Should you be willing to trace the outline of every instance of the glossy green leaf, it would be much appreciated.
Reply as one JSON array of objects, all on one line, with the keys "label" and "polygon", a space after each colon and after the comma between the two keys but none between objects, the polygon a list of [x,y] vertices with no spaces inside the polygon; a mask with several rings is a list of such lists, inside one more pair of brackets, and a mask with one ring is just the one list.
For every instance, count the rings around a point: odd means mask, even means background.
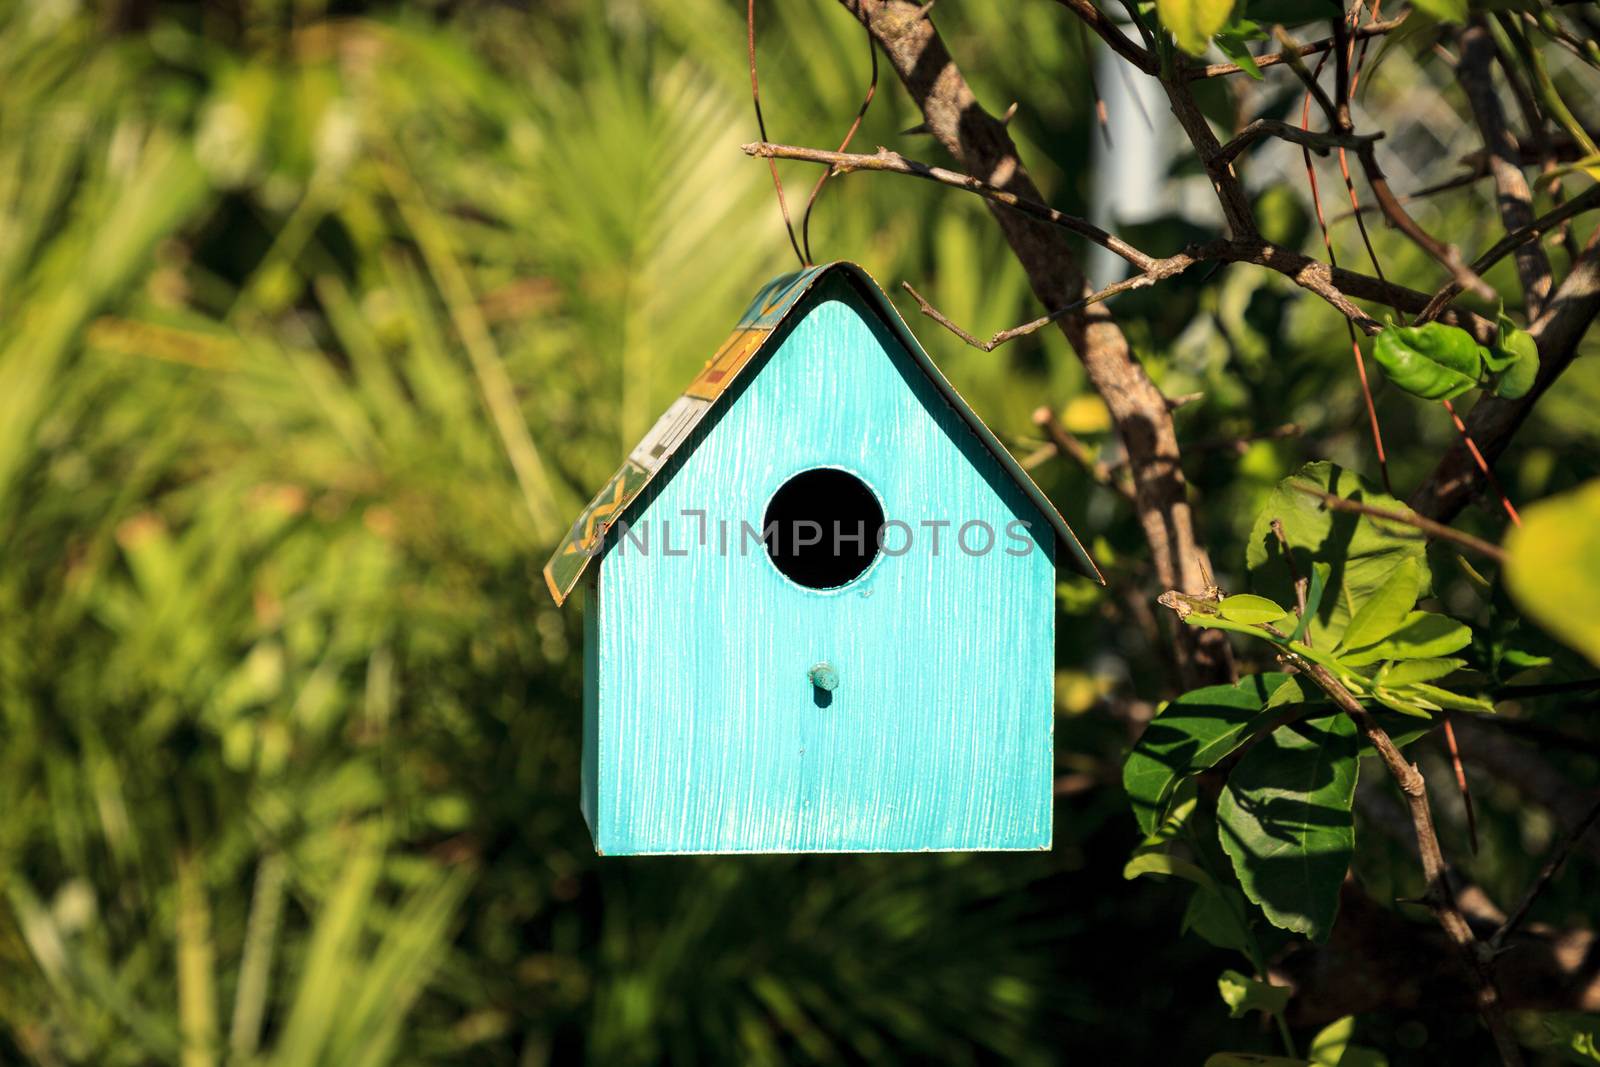
[{"label": "glossy green leaf", "polygon": [[1272,636],[1257,625],[1238,622],[1219,615],[1209,615],[1196,612],[1184,617],[1185,624],[1196,627],[1226,630],[1261,639],[1272,640]]},{"label": "glossy green leaf", "polygon": [[1137,855],[1128,861],[1123,870],[1123,877],[1129,881],[1145,875],[1176,876],[1206,887],[1211,887],[1215,883],[1206,872],[1192,861],[1166,853],[1152,852]]},{"label": "glossy green leaf", "polygon": [[1276,673],[1245,677],[1236,685],[1219,685],[1193,690],[1173,700],[1153,718],[1123,766],[1123,784],[1142,833],[1152,833],[1164,816],[1181,778],[1210,767],[1244,743],[1266,721],[1262,711],[1268,697],[1288,676]]},{"label": "glossy green leaf", "polygon": [[1363,666],[1387,660],[1442,658],[1471,644],[1471,631],[1466,625],[1444,615],[1422,611],[1412,611],[1395,631],[1379,642],[1341,654],[1340,658],[1344,664],[1354,667]]},{"label": "glossy green leaf", "polygon": [[1233,10],[1233,0],[1156,0],[1157,13],[1161,23],[1172,35],[1179,47],[1191,55],[1198,57],[1204,56],[1212,38],[1227,22]]},{"label": "glossy green leaf", "polygon": [[1382,688],[1374,690],[1373,697],[1386,707],[1407,716],[1427,719],[1431,719],[1432,712],[1415,701],[1406,699],[1404,696]]},{"label": "glossy green leaf", "polygon": [[1407,560],[1392,571],[1386,580],[1355,614],[1342,637],[1339,647],[1359,648],[1378,642],[1388,637],[1401,626],[1414,607],[1422,585],[1421,568],[1415,560]]},{"label": "glossy green leaf", "polygon": [[1529,333],[1516,327],[1503,313],[1499,318],[1499,332],[1495,345],[1488,350],[1486,362],[1495,373],[1490,390],[1496,395],[1509,399],[1522,397],[1532,388],[1539,369],[1539,357],[1537,344]]},{"label": "glossy green leaf", "polygon": [[1458,658],[1424,658],[1398,661],[1390,664],[1380,683],[1395,688],[1418,682],[1426,682],[1447,676],[1465,665],[1466,661]]},{"label": "glossy green leaf", "polygon": [[1219,841],[1231,860],[1245,895],[1260,906],[1273,924],[1324,941],[1337,913],[1339,888],[1350,863],[1355,839],[1351,808],[1358,770],[1356,727],[1346,715],[1336,714],[1283,726],[1258,742],[1232,772],[1218,802]]},{"label": "glossy green leaf", "polygon": [[1274,689],[1265,705],[1267,710],[1304,702],[1306,698],[1305,692],[1298,678],[1290,676]]},{"label": "glossy green leaf", "polygon": [[1309,1060],[1316,1067],[1387,1067],[1387,1058],[1377,1050],[1352,1044],[1356,1020],[1354,1016],[1346,1016],[1327,1025],[1315,1035],[1308,1049]]},{"label": "glossy green leaf", "polygon": [[[1366,516],[1330,510],[1321,499],[1296,489],[1300,485],[1378,507],[1405,511],[1405,505],[1361,482],[1354,474],[1327,462],[1312,463],[1283,481],[1268,496],[1251,529],[1246,559],[1253,591],[1281,603],[1295,602],[1294,578],[1310,576],[1307,610],[1311,618],[1307,630],[1317,648],[1332,648],[1362,604],[1386,584],[1392,572],[1409,559],[1421,568],[1424,594],[1429,581],[1424,539],[1414,530],[1392,523],[1379,523]],[[1292,569],[1270,526],[1272,518],[1280,519],[1293,561]],[[1319,565],[1325,568],[1323,595],[1315,598]]]},{"label": "glossy green leaf", "polygon": [[1232,62],[1239,66],[1246,75],[1257,81],[1264,79],[1261,71],[1248,47],[1248,42],[1265,38],[1266,34],[1257,23],[1248,19],[1234,19],[1218,32],[1214,39],[1219,50]]},{"label": "glossy green leaf", "polygon": [[1421,682],[1408,685],[1402,689],[1396,688],[1402,697],[1415,700],[1419,699],[1436,704],[1442,708],[1489,713],[1494,711],[1493,703],[1486,698],[1463,695],[1437,686]]},{"label": "glossy green leaf", "polygon": [[1222,617],[1231,621],[1252,625],[1275,622],[1288,616],[1289,612],[1270,599],[1252,594],[1238,594],[1223,598],[1218,605],[1218,611]]},{"label": "glossy green leaf", "polygon": [[1227,969],[1219,976],[1218,987],[1220,995],[1229,1008],[1231,1018],[1241,1018],[1251,1011],[1260,1011],[1268,1015],[1280,1014],[1287,1005],[1291,992],[1288,987],[1275,985],[1250,978],[1233,969]]},{"label": "glossy green leaf", "polygon": [[1600,478],[1524,510],[1522,527],[1512,529],[1506,541],[1508,556],[1505,573],[1509,590],[1520,607],[1554,636],[1600,665],[1600,591]]},{"label": "glossy green leaf", "polygon": [[1373,347],[1374,357],[1394,384],[1405,391],[1426,399],[1449,399],[1476,387],[1483,369],[1483,349],[1470,334],[1459,328],[1436,322],[1431,322],[1419,327],[1403,327],[1388,323],[1376,337]]}]

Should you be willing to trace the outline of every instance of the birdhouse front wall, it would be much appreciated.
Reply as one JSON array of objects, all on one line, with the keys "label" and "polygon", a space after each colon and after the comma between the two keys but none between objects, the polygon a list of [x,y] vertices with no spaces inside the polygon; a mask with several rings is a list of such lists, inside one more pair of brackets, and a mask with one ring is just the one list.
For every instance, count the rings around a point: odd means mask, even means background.
[{"label": "birdhouse front wall", "polygon": [[[586,596],[584,809],[599,849],[608,854],[656,853],[1036,849],[1050,845],[1052,811],[1054,537],[1047,521],[848,280],[837,276],[819,283],[713,417],[701,424],[611,537]],[[839,588],[812,589],[786,577],[740,524],[759,530],[773,495],[796,475],[819,467],[847,471],[870,489],[893,527],[865,573]],[[838,687],[827,693],[810,673],[818,664],[830,667]]]}]

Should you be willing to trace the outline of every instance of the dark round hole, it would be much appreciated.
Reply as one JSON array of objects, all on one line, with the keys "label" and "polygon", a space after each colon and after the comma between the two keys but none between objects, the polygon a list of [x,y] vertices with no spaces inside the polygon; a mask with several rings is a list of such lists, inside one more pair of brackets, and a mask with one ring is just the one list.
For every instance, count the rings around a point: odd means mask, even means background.
[{"label": "dark round hole", "polygon": [[878,553],[878,538],[884,519],[881,506],[867,485],[852,474],[834,468],[819,468],[799,473],[781,486],[770,501],[762,523],[767,552],[778,570],[796,583],[810,588],[825,589],[844,585],[864,572]]}]

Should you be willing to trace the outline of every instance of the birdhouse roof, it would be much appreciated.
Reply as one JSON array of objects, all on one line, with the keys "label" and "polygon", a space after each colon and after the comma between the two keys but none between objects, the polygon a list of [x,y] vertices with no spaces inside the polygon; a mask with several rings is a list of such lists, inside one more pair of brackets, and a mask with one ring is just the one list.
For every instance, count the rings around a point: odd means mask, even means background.
[{"label": "birdhouse roof", "polygon": [[682,394],[657,421],[577,519],[544,568],[546,583],[558,606],[565,601],[600,548],[607,531],[620,520],[707,415],[727,402],[735,381],[771,347],[768,343],[795,311],[806,304],[805,296],[826,276],[840,275],[864,304],[887,325],[941,395],[964,420],[1003,469],[1046,518],[1082,573],[1104,584],[1098,568],[1054,505],[935,366],[883,291],[862,267],[848,261],[838,261],[779,276],[758,292],[733,331]]}]

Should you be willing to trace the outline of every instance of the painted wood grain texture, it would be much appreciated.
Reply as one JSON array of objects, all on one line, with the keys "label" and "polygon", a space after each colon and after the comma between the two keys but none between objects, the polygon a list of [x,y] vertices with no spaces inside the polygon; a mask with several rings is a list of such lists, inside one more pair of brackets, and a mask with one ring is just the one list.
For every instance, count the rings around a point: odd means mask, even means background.
[{"label": "painted wood grain texture", "polygon": [[[631,516],[634,529],[649,529],[650,552],[622,542],[608,549],[586,600],[585,810],[599,850],[608,854],[715,852],[888,851],[1048,848],[1052,819],[1054,538],[1046,521],[845,280],[823,283],[734,402],[697,435]],[[758,528],[770,496],[790,477],[820,465],[856,473],[878,495],[887,517],[912,526],[914,547],[902,556],[881,555],[863,576],[839,590],[806,590],[779,574],[757,542],[740,551],[739,521]],[[956,529],[976,518],[997,532],[994,550],[970,556],[956,545]],[[839,685],[827,707],[820,706],[806,672],[824,660],[838,670]],[[1030,523],[1034,535],[1027,555],[1006,555],[1005,529],[1016,518]],[[698,545],[696,510],[707,513],[708,545]],[[937,555],[924,521],[944,520]],[[729,548],[719,552],[720,519],[729,521]],[[669,531],[673,548],[688,555],[665,557],[661,538]],[[899,549],[904,533],[892,530],[888,546]]]}]

